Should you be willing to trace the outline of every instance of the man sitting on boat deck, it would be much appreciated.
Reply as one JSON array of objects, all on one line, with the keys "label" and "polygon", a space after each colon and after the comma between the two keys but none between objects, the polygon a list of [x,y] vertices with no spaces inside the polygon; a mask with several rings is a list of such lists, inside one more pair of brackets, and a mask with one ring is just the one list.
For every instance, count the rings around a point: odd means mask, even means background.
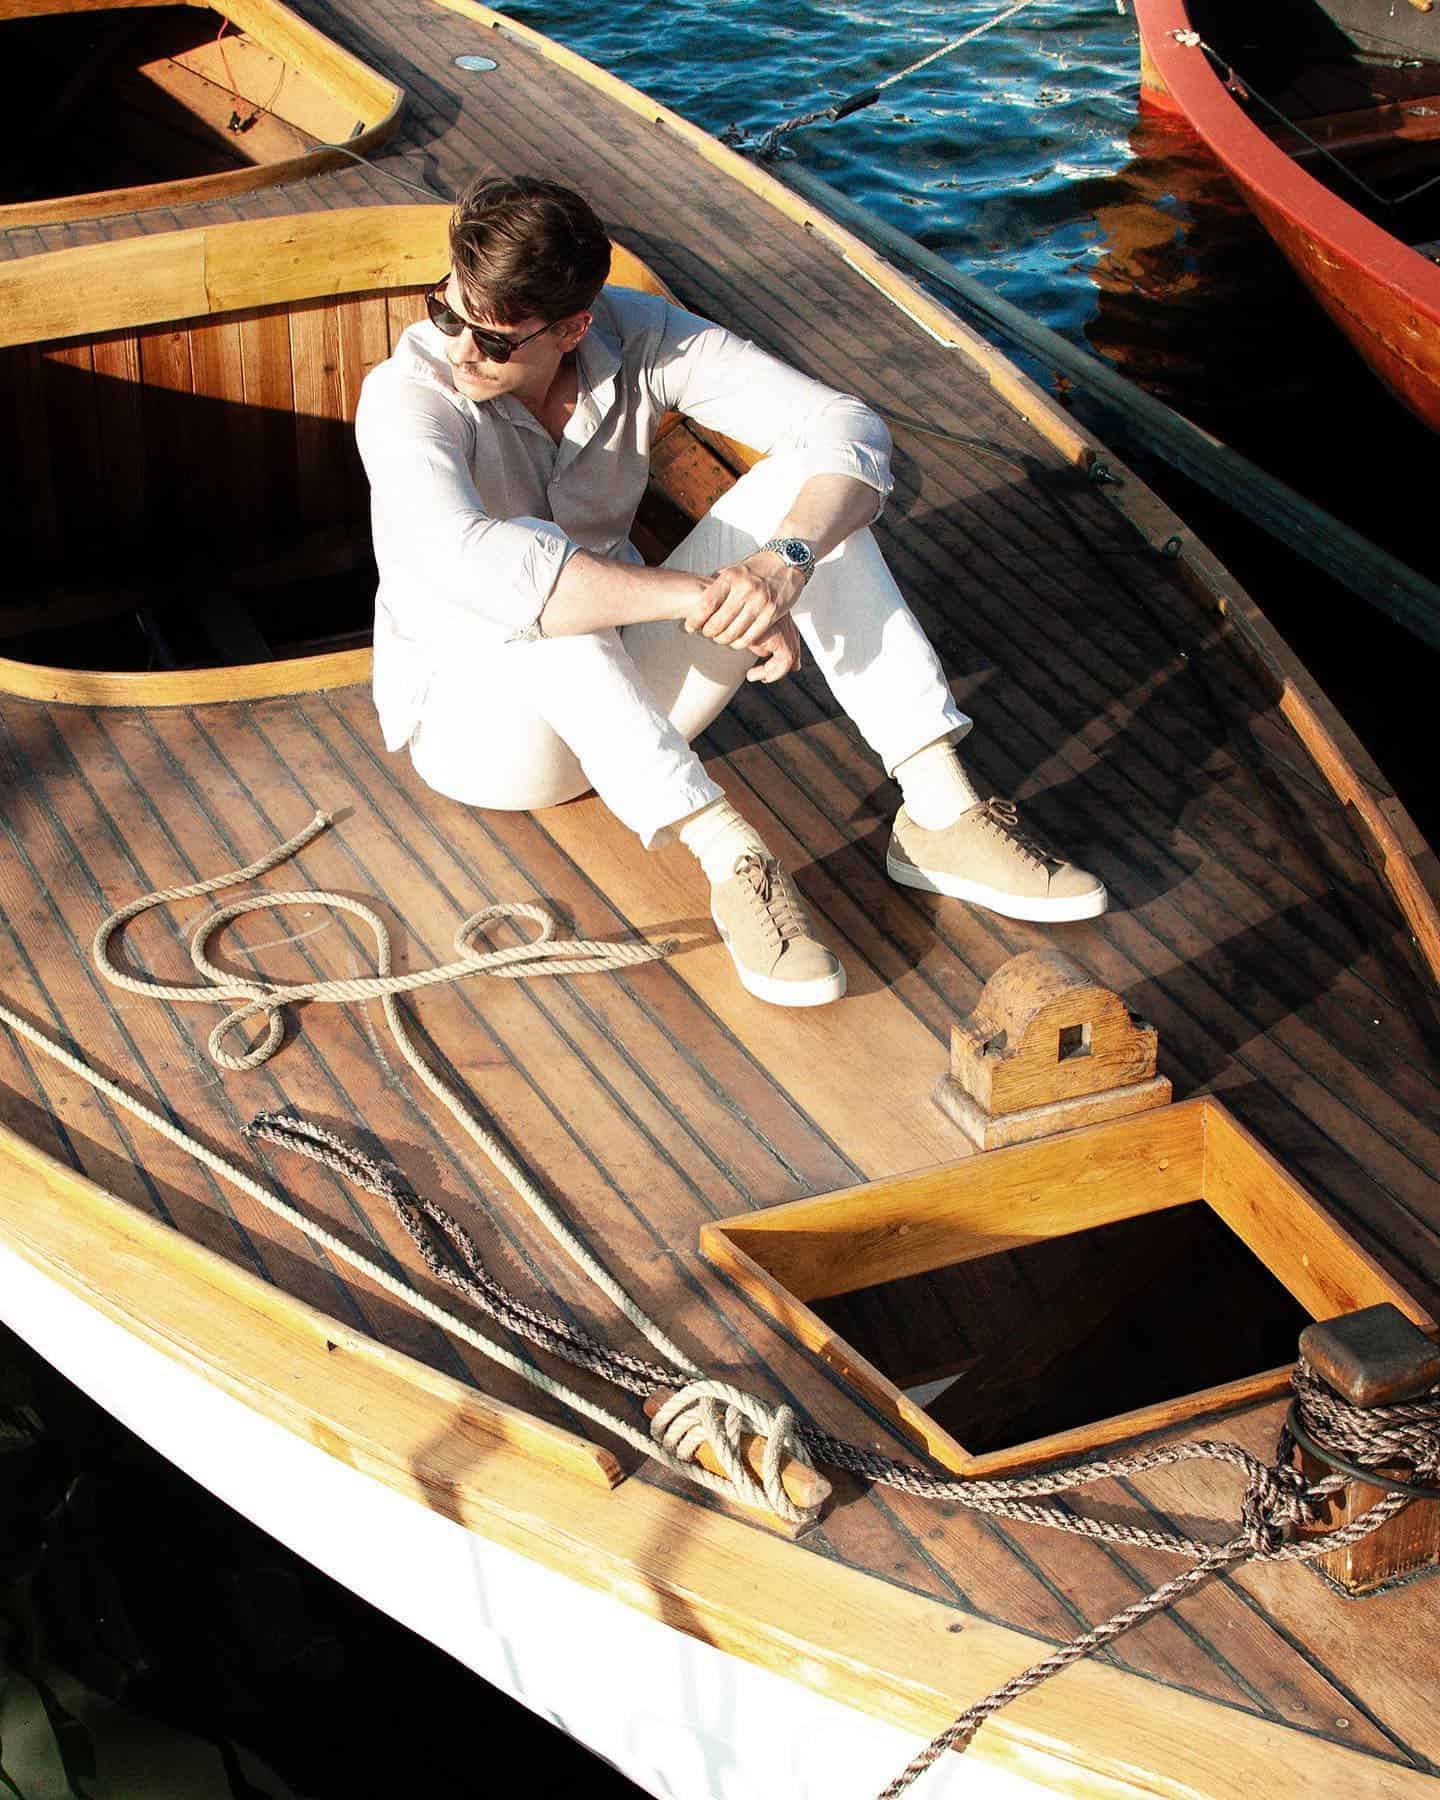
[{"label": "man sitting on boat deck", "polygon": [[[1106,892],[1096,877],[1043,851],[1015,829],[1013,808],[980,799],[953,747],[971,727],[869,531],[891,487],[888,430],[869,408],[800,374],[720,327],[649,294],[605,287],[611,247],[600,221],[578,193],[538,179],[477,178],[459,198],[450,222],[451,272],[389,358],[366,378],[356,418],[359,445],[371,485],[378,568],[374,695],[388,748],[407,746],[419,775],[437,791],[476,807],[528,811],[593,790],[649,846],[678,834],[711,882],[711,911],[746,989],[778,1005],[821,1005],[845,992],[844,966],[815,936],[791,879],[689,747],[747,680],[773,683],[797,668],[803,642],[836,698],[904,794],[886,861],[895,881],[1029,920],[1064,921],[1102,913]],[[765,459],[738,480],[660,568],[646,568],[627,537],[647,482],[650,443],[669,410],[759,449]]]}]

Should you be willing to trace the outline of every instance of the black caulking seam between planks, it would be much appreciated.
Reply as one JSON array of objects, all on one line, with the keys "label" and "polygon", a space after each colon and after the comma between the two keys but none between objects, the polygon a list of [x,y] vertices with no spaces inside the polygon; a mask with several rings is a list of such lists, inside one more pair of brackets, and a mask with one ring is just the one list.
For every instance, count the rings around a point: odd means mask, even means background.
[{"label": "black caulking seam between planks", "polygon": [[[7,1029],[7,1036],[14,1049],[18,1069],[29,1077],[38,1110],[42,1112],[55,1134],[63,1157],[77,1174],[86,1175],[84,1162],[67,1126],[53,1108],[51,1096],[40,1077],[30,1047]],[[8,917],[3,915],[5,932],[27,974],[29,985],[48,1008],[53,1025],[62,1036],[69,1036],[67,1028],[22,940],[15,931]],[[132,1156],[131,1161],[148,1189],[156,1213],[168,1226],[174,1224],[158,1187],[147,1178],[142,1166]],[[128,1146],[129,1139],[122,1137],[121,1143]],[[19,1090],[11,1090],[20,1098]]]},{"label": "black caulking seam between planks", "polygon": [[[204,879],[203,875],[176,840],[167,823],[155,807],[149,791],[136,778],[129,759],[113,737],[107,734],[118,768],[124,771],[122,778],[138,797],[142,811],[150,813],[163,838],[179,863],[190,871],[192,879]],[[111,838],[143,891],[152,890],[155,884],[145,871],[132,845],[117,830],[113,815],[100,799],[83,768],[66,745],[66,750],[98,814],[107,824]],[[355,1295],[324,1249],[306,1240],[319,1270],[328,1274],[360,1317]],[[181,1044],[195,1054],[194,1038],[175,1002],[156,1002],[163,1007]],[[238,1219],[228,1198],[224,1195],[224,1209],[246,1241],[267,1279],[274,1279],[259,1252],[249,1228]],[[218,1110],[227,1115],[238,1134],[241,1122],[221,1079],[216,1084],[224,1103]],[[270,1071],[262,1077],[282,1104],[288,1099],[283,1087]],[[329,1183],[353,1207],[349,1192],[332,1176]],[[107,1009],[115,1013],[116,1005],[106,988]],[[97,888],[97,896],[103,908],[108,904],[102,888]],[[98,709],[93,716],[99,723],[104,721],[103,709]],[[169,922],[173,934],[183,938],[172,918]],[[388,1255],[383,1244],[376,1244],[382,1255]],[[374,1239],[368,1221],[364,1221],[367,1232]],[[391,1258],[392,1272],[400,1272]]]},{"label": "black caulking seam between planks", "polygon": [[[141,709],[135,718],[176,783],[238,866],[249,860],[215,814],[191,774],[166,741],[155,731],[153,719]],[[413,1272],[400,1262],[350,1188],[331,1171],[326,1172],[327,1185],[339,1196],[343,1207],[392,1274],[413,1282]],[[307,1238],[306,1243],[322,1269],[328,1272],[355,1312],[359,1327],[383,1342],[386,1335],[374,1328],[359,1291],[352,1286],[347,1273],[336,1266],[323,1248]],[[339,1098],[341,1108],[362,1130],[365,1124],[341,1081],[311,1035],[306,1032],[308,1061],[324,1085]],[[132,777],[132,782],[176,856],[198,880],[206,877],[176,841],[166,820],[155,812],[146,788]],[[417,1316],[411,1323],[418,1342],[445,1342],[444,1355],[458,1368],[452,1341]],[[291,1102],[278,1073],[267,1067],[264,1079],[282,1106]],[[274,1155],[257,1148],[257,1157],[283,1191],[285,1185],[276,1174]],[[317,980],[322,973],[302,943],[297,950]],[[225,1107],[238,1127],[239,1121],[226,1093]],[[267,1270],[267,1277],[284,1291],[286,1284]],[[139,874],[142,885],[150,886],[149,878]],[[129,764],[117,747],[117,754],[128,768]]]},{"label": "black caulking seam between planks", "polygon": [[[239,867],[251,860],[226,830],[192,774],[168,742],[156,731],[154,719],[145,709],[136,709],[134,719],[150,742],[157,757],[167,765],[174,784],[183,791]],[[126,752],[110,737],[116,758],[126,770],[132,787],[140,797],[142,809],[150,813],[159,832],[194,881],[208,878],[175,836],[168,821],[155,806],[148,789],[137,778]],[[373,1221],[358,1204],[351,1188],[332,1171],[327,1170],[328,1183],[368,1236],[374,1249],[385,1259],[392,1275],[409,1274],[375,1231]],[[353,1120],[362,1123],[329,1060],[310,1042],[310,1060],[326,1085],[346,1102]],[[262,1077],[280,1104],[289,1104],[289,1096],[276,1070],[267,1063]],[[130,843],[119,838],[119,845],[141,885],[147,889],[154,885],[140,866]],[[323,972],[301,939],[295,939],[297,951],[314,979],[324,979]],[[273,1159],[263,1150],[256,1151],[274,1174]],[[318,1255],[328,1260],[321,1246],[312,1246]],[[192,711],[186,722],[198,729]],[[248,785],[237,778],[237,785],[248,793]],[[336,1278],[344,1283],[347,1278],[336,1270]]]},{"label": "black caulking seam between planks", "polygon": [[[754,1069],[757,1079],[773,1081],[769,1074],[754,1057],[748,1046],[730,1030],[673,970],[662,970],[740,1058]],[[816,1138],[858,1181],[862,1174],[843,1151],[788,1093],[784,1100],[799,1124]],[[551,846],[554,853],[564,861],[616,918],[629,925],[611,899],[556,841],[533,813],[529,815],[532,823]],[[413,800],[388,769],[381,765],[372,748],[342,715],[337,715],[359,750],[406,801],[413,806]],[[653,1010],[641,1001],[639,1005],[653,1028],[670,1042],[690,1066],[696,1061],[686,1045],[677,1040],[664,1021],[655,1016]],[[755,1132],[756,1141],[775,1156],[780,1166],[802,1183],[807,1180],[802,1171],[795,1169],[762,1133]],[[741,1119],[754,1131],[753,1123],[740,1114]]]},{"label": "black caulking seam between planks", "polygon": [[[475,1204],[487,1217],[491,1216],[489,1194],[449,1142],[438,1130],[427,1109],[417,1106],[406,1092],[401,1096],[404,1101],[404,1116],[419,1124],[435,1145],[452,1171],[459,1177],[461,1185],[469,1189]],[[310,1045],[311,1055],[320,1065],[335,1090],[340,1093],[344,1109],[361,1132],[368,1132],[370,1127],[356,1109],[354,1102],[329,1069],[329,1065],[312,1041]],[[474,1372],[456,1341],[433,1325],[431,1329],[444,1344],[447,1357],[453,1360],[468,1382],[474,1382]],[[253,789],[246,789],[252,810],[278,842],[283,835],[270,818]],[[446,1074],[458,1085],[464,1086],[444,1055],[433,1043],[423,1026],[417,1024],[417,1028]],[[197,725],[208,744],[215,761],[238,781],[227,757],[203,729]],[[342,920],[342,930],[352,948],[368,957],[373,963],[373,946],[362,943]],[[368,1064],[373,1053],[373,1047],[354,1017],[346,1021],[362,1042],[361,1056]],[[212,816],[212,827],[230,847],[230,852],[239,859],[242,854]],[[358,863],[352,851],[346,848],[346,859],[373,881],[363,863]],[[292,863],[309,880],[303,854]],[[314,803],[292,776],[290,781],[313,808]],[[543,1295],[550,1290],[544,1281],[537,1280],[537,1288]],[[518,1349],[525,1350],[523,1343],[507,1331],[506,1336],[511,1338]],[[403,1266],[405,1278],[413,1281],[415,1271]],[[373,1234],[373,1224],[362,1211],[366,1226]],[[385,1341],[384,1333],[372,1332],[381,1342]],[[358,1207],[359,1203],[350,1195],[350,1205]],[[547,1399],[543,1400],[546,1406],[557,1405]]]},{"label": "black caulking seam between planks", "polygon": [[[555,1106],[547,1090],[535,1082],[523,1062],[490,1023],[461,996],[476,1019],[508,1057],[513,1068],[524,1077],[534,1098],[546,1109],[629,1214],[662,1252],[661,1263],[677,1274],[731,1337],[739,1337],[738,1327],[716,1307],[712,1293],[695,1278],[689,1265],[681,1259],[643,1211],[634,1204],[610,1171],[597,1149],[581,1136],[566,1113]],[[444,1051],[431,1042],[436,1058],[459,1088],[465,1090],[468,1085],[450,1065]],[[338,838],[337,843],[349,860],[368,877],[374,879],[348,843]],[[377,818],[403,851],[410,848],[377,808]],[[411,861],[416,862],[435,884],[445,891],[427,860],[411,853]],[[571,1229],[585,1242],[587,1235],[583,1221],[570,1216]],[[287,771],[300,792],[306,792],[293,771]]]},{"label": "black caulking seam between planks", "polygon": [[[1300,1068],[1301,1073],[1332,1094],[1356,1121],[1371,1128],[1377,1136],[1392,1144],[1398,1155],[1422,1172],[1427,1173],[1406,1147],[1393,1139],[1388,1130],[1370,1118],[1368,1114],[1358,1111],[1354,1104],[1342,1098],[1338,1091],[1323,1082],[1317,1074],[1283,1046],[1277,1043],[1275,1047],[1282,1050]],[[1122,950],[1116,931],[1125,919],[1137,921],[1138,915],[1131,913],[1118,915],[1105,926],[1091,927],[1098,930],[1113,951],[1126,957],[1147,983],[1165,990],[1170,984],[1168,975],[1163,972],[1153,972],[1143,965],[1136,964],[1133,954]],[[1188,972],[1194,979],[1193,959],[1182,958],[1175,946],[1162,935],[1150,919],[1141,922],[1141,926],[1167,953],[1167,964],[1183,977]],[[1213,953],[1224,953],[1225,941],[1215,942],[1207,933],[1199,932],[1182,908],[1167,894],[1155,903],[1172,907],[1181,920],[1207,940]],[[1247,1027],[1247,1039],[1258,1037],[1274,1042],[1269,1033],[1262,1028],[1259,1021],[1249,1018],[1239,1007],[1232,1007]],[[1365,1077],[1379,1094],[1388,1095],[1389,1090],[1381,1079]],[[865,796],[849,775],[842,777],[846,785],[862,800]],[[1226,993],[1211,983],[1213,990],[1225,1006],[1230,1007],[1232,1003]],[[854,840],[854,847],[868,858],[870,854],[859,840]],[[952,952],[964,963],[965,959],[958,947],[951,945]],[[1226,1051],[1226,1058],[1239,1060],[1238,1053]],[[1411,1119],[1416,1119],[1414,1112],[1407,1108],[1401,1108]],[[772,699],[772,704],[783,711],[779,699]],[[942,928],[937,918],[934,928],[938,931]],[[836,819],[837,828],[843,828],[843,821]],[[1191,1010],[1181,1006],[1182,1013]],[[802,725],[797,724],[797,729],[805,729]],[[1223,1047],[1224,1039],[1218,1043]],[[1255,928],[1247,925],[1246,930]],[[1013,940],[1010,945],[1013,950]]]},{"label": "black caulking seam between planks", "polygon": [[[612,1105],[615,1114],[643,1139],[655,1159],[668,1169],[677,1181],[690,1192],[694,1202],[713,1217],[721,1216],[688,1171],[636,1115],[609,1079],[579,1045],[571,1032],[538,989],[538,982],[527,981],[517,984],[524,1001],[545,1019],[546,1024]],[[458,918],[466,915],[463,905],[428,859],[411,851],[408,841],[395,832],[396,843],[407,852],[410,865],[425,871]],[[467,871],[487,905],[503,899],[471,864]],[[658,1088],[645,1077],[645,1086],[682,1128],[685,1121],[670,1108]],[[723,1166],[711,1159],[716,1170],[726,1177],[738,1198],[750,1198]],[[567,997],[576,1010],[584,1011],[567,978],[554,978],[564,984]],[[334,749],[317,731],[307,715],[306,725],[338,764]],[[618,1045],[610,1043],[618,1058],[636,1073],[632,1059],[619,1053]],[[445,841],[445,850],[460,861],[456,844]],[[697,1148],[693,1134],[685,1127],[684,1136]],[[520,866],[502,850],[514,867]],[[480,1011],[471,1003],[472,1014]]]},{"label": "black caulking seam between planks", "polygon": [[[0,823],[57,927],[57,938],[68,943],[72,958],[100,1002],[103,1013],[112,1019],[115,1032],[129,1051],[133,1069],[145,1073],[155,1105],[177,1125],[181,1124],[126,1025],[112,1007],[109,991],[102,983],[56,902],[49,883],[43,878],[23,840],[16,836],[8,819],[0,819]],[[61,845],[68,846],[70,866],[84,871],[97,901],[103,906],[103,895],[88,864],[53,811],[45,782],[39,782],[26,786],[35,801],[37,812]],[[173,1225],[174,1221],[159,1194],[126,1126],[118,1118],[110,1101],[102,1096],[100,1100],[117,1138],[129,1148],[133,1164],[142,1181],[155,1198],[160,1216]],[[245,1227],[235,1216],[215,1177],[206,1169],[205,1179],[216,1199],[218,1214],[230,1224],[243,1248],[262,1272],[264,1267]],[[40,989],[59,1029],[68,1037],[69,1029],[45,986]],[[0,732],[9,735],[7,722],[0,718]]]},{"label": "black caulking seam between planks", "polygon": [[[1302,1108],[1298,1100],[1261,1074],[1239,1048],[1227,1049],[1225,1039],[1211,1036],[1216,1027],[1197,1016],[1192,1008],[1175,1000],[1178,1012],[1192,1025],[1197,1025],[1222,1053],[1221,1066],[1230,1063],[1246,1068],[1310,1127],[1339,1148],[1352,1160],[1348,1151]],[[1385,1132],[1336,1093],[1311,1069],[1282,1044],[1275,1041],[1255,1022],[1232,1005],[1224,991],[1206,981],[1221,1006],[1235,1012],[1246,1028],[1242,1042],[1252,1041],[1258,1037],[1296,1065],[1302,1077],[1332,1094],[1350,1119],[1390,1143]],[[1111,952],[1129,963],[1146,985],[1167,993],[1172,982],[1166,973],[1153,971],[1136,962],[1135,951],[1124,949],[1115,920],[1104,932],[1104,939]],[[1193,970],[1151,924],[1146,922],[1139,927],[1168,953],[1167,962],[1179,975],[1206,980],[1203,976],[1195,977]],[[949,952],[964,962],[963,955],[946,933],[937,907],[930,926]],[[1410,1216],[1414,1210],[1397,1194],[1372,1174],[1371,1178],[1377,1191],[1386,1195],[1401,1212]],[[1169,1058],[1184,1068],[1186,1058],[1178,1053],[1175,1039],[1166,1039]],[[1332,1195],[1338,1211],[1347,1219],[1355,1218],[1353,1206]],[[1417,1224],[1433,1239],[1437,1234],[1435,1226],[1419,1215],[1413,1215]],[[1398,1155],[1413,1165],[1414,1160],[1403,1146],[1391,1143]],[[922,903],[908,894],[903,902],[923,912]],[[1004,937],[1002,927],[999,940],[1013,951],[1015,940]],[[855,848],[869,858],[870,852],[856,839]],[[1376,1230],[1374,1223],[1367,1218],[1364,1228],[1373,1234]],[[1137,922],[1136,915],[1121,915]],[[873,858],[878,870],[880,859]],[[853,791],[860,792],[847,780]]]},{"label": "black caulking seam between planks", "polygon": [[[1219,1578],[1224,1590],[1271,1631],[1282,1644],[1332,1687],[1350,1708],[1367,1720],[1373,1729],[1391,1743],[1411,1765],[1426,1772],[1436,1772],[1436,1766],[1382,1719],[1322,1657],[1318,1649],[1302,1641],[1236,1577],[1238,1571],[1226,1571]],[[1185,1531],[1189,1526],[1156,1501],[1142,1494],[1130,1479],[1121,1479],[1117,1485],[1143,1504],[1164,1529]],[[1333,1737],[1316,1727],[1298,1724],[1286,1719],[1285,1723],[1327,1742],[1345,1744],[1345,1739]],[[1322,1580],[1316,1570],[1292,1566],[1294,1576]],[[1351,1743],[1345,1746],[1384,1762],[1377,1752],[1360,1750]]]},{"label": "black caulking seam between planks", "polygon": [[[735,1109],[728,1096],[714,1083],[707,1080],[705,1084],[717,1102],[727,1103],[724,1108],[737,1124],[745,1129],[755,1142],[771,1156],[782,1170],[798,1183],[804,1184],[805,1178],[802,1171],[794,1167],[745,1114]],[[617,977],[629,997],[650,1022],[653,1029],[669,1043],[677,1056],[699,1076],[703,1073],[697,1059],[674,1035],[667,1025],[645,1006],[631,982],[622,977]],[[609,898],[559,847],[533,814],[528,814],[536,829],[542,833],[556,854],[563,856],[568,865],[582,876],[592,893],[602,900],[615,918],[628,925]],[[503,844],[485,824],[481,809],[474,809],[476,827],[529,879],[529,872],[507,844]],[[664,1094],[651,1079],[648,1073],[617,1040],[615,1048],[661,1102],[668,1107]],[[341,728],[345,730],[361,753],[367,755],[382,775],[389,777],[389,772],[380,765],[372,750],[332,705]],[[746,1048],[722,1023],[718,1027],[739,1056],[752,1064],[759,1076],[765,1077],[765,1073]],[[670,1108],[677,1122],[696,1145],[697,1149],[719,1168],[718,1161],[690,1128],[688,1120]],[[792,1101],[791,1108],[798,1120],[820,1137],[825,1137]],[[744,1186],[731,1178],[738,1194],[753,1204],[754,1198]],[[837,1147],[829,1146],[852,1168]],[[577,1005],[584,1004],[577,990],[574,995]],[[405,792],[396,782],[396,792]],[[539,886],[531,880],[531,887]],[[594,1018],[593,1009],[587,1009]]]},{"label": "black caulking seam between planks", "polygon": [[[708,1309],[731,1337],[739,1337],[743,1347],[753,1355],[755,1348],[753,1343],[741,1336],[742,1328],[719,1304],[719,1288],[706,1283],[698,1283],[691,1272],[690,1264],[686,1261],[678,1264],[689,1287],[700,1294]],[[949,1573],[934,1564],[937,1573],[944,1581],[947,1587],[963,1598],[962,1590]],[[796,1346],[803,1370],[807,1374],[813,1374],[816,1366],[808,1352]],[[789,1384],[780,1379],[773,1365],[767,1362],[762,1362],[772,1380],[785,1391],[790,1392]],[[858,1396],[836,1376],[833,1384],[854,1405]],[[867,1405],[864,1409],[888,1430],[893,1432],[894,1427]],[[917,1539],[913,1548],[930,1565],[934,1560]],[[893,1509],[886,1505],[884,1511],[900,1530],[899,1522],[894,1519]],[[602,1166],[598,1164],[615,1192],[620,1192]],[[915,1535],[905,1526],[902,1534],[908,1539]],[[785,1341],[793,1346],[794,1341],[788,1332],[783,1334]],[[592,1151],[592,1161],[597,1161]],[[649,1224],[642,1216],[641,1222]],[[622,1192],[620,1198],[626,1200]]]},{"label": "black caulking seam between planks", "polygon": [[[988,634],[983,632],[975,642],[975,648],[987,647],[987,654],[1004,659],[997,665],[1014,683],[1021,697],[1027,701],[1027,710],[1038,710],[1040,703],[1029,701],[1026,685],[1020,678],[1021,667],[1032,666],[1037,670],[1042,688],[1054,685],[1055,672],[1043,664],[1032,662],[1036,652],[1021,648],[1021,641],[1012,636],[1004,637],[998,646],[993,641],[994,632],[1001,629],[996,621]],[[1144,746],[1158,735],[1157,728],[1143,726],[1143,736],[1137,736],[1132,722],[1115,734],[1127,737],[1168,787],[1176,785],[1176,773],[1162,762],[1155,762]],[[902,543],[896,540],[894,554],[895,566],[903,575],[917,560],[928,575],[932,572],[913,541]],[[1061,660],[1056,668],[1067,666],[1073,647],[1071,637],[1046,637],[1045,642]],[[1288,835],[1271,813],[1255,808],[1253,815],[1255,822],[1269,832],[1283,839]],[[1238,759],[1230,746],[1221,745],[1233,759],[1234,766],[1247,774],[1259,793],[1266,791],[1247,761]],[[1274,868],[1294,885],[1299,885],[1295,876],[1263,851],[1251,849],[1250,853]],[[1316,875],[1315,894],[1307,894],[1307,899],[1329,892],[1334,883]],[[967,616],[968,620],[989,624],[989,615],[978,606]],[[1129,696],[1122,692],[1109,695],[1112,701],[1124,704]],[[955,628],[952,624],[949,629],[936,634],[943,645]],[[1230,804],[1245,807],[1247,802],[1233,795],[1226,796]],[[1095,763],[1102,767],[1112,759],[1094,752]],[[922,601],[915,608],[922,617],[931,610]],[[1091,682],[1096,679],[1081,663],[1075,663]],[[1198,767],[1198,758],[1192,757],[1186,766],[1192,769]],[[1237,842],[1245,842],[1243,835],[1237,830],[1232,833]],[[1135,784],[1144,799],[1147,791],[1136,780]],[[1333,793],[1325,787],[1324,796],[1333,803]],[[1042,743],[1050,741],[1036,729]],[[1396,922],[1392,916],[1385,921],[1393,926]],[[1213,734],[1209,748],[1214,748]],[[1167,831],[1179,828],[1166,826]],[[1197,799],[1207,798],[1202,793]],[[1363,983],[1365,978],[1356,976]],[[1310,858],[1313,867],[1313,852]]]}]

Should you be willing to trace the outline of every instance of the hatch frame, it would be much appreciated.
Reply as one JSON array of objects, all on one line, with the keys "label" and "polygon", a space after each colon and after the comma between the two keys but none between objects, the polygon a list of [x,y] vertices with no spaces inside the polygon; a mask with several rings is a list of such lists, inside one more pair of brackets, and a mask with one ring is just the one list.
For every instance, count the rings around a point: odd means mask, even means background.
[{"label": "hatch frame", "polygon": [[1216,1098],[1206,1095],[1137,1115],[975,1155],[958,1161],[705,1224],[699,1247],[759,1309],[774,1318],[947,1470],[974,1477],[1014,1473],[1073,1457],[1206,1415],[1272,1399],[1289,1389],[1292,1363],[984,1453],[967,1450],[902,1389],[825,1322],[808,1303],[1198,1201],[1210,1209],[1316,1321],[1388,1301],[1431,1336],[1437,1324]]}]

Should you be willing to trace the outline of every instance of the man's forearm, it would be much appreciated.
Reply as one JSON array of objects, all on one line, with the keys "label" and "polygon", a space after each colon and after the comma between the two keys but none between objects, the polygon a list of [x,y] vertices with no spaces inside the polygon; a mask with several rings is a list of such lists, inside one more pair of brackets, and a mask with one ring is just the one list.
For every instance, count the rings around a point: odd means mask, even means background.
[{"label": "man's forearm", "polygon": [[540,616],[540,628],[545,637],[577,635],[638,622],[683,619],[706,585],[700,577],[677,570],[654,569],[625,563],[581,550],[569,557]]},{"label": "man's forearm", "polygon": [[813,475],[805,482],[785,516],[770,534],[775,537],[800,537],[811,545],[818,561],[854,532],[872,523],[881,498],[875,488],[848,475],[840,474]]},{"label": "man's forearm", "polygon": [[[686,616],[686,628],[733,647],[755,649],[799,600],[808,577],[791,566],[777,551],[759,549],[719,572]],[[879,498],[876,488],[847,475],[829,473],[810,476],[770,535],[774,538],[800,537],[810,544],[817,562],[874,518]]]}]

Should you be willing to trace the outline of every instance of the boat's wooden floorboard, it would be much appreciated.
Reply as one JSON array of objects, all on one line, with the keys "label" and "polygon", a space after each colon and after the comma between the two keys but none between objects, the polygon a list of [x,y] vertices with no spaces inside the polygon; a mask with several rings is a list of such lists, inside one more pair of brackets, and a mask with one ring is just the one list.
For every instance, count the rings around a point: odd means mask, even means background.
[{"label": "boat's wooden floorboard", "polygon": [[[1338,807],[1217,626],[1197,618],[1172,573],[966,363],[910,324],[837,257],[674,141],[524,49],[420,0],[377,0],[363,8],[300,6],[409,90],[412,110],[385,159],[410,178],[452,183],[477,164],[555,172],[590,190],[614,228],[686,298],[822,377],[967,443],[898,430],[897,491],[881,530],[894,566],[976,719],[974,766],[1107,879],[1115,908],[1105,920],[1048,933],[896,889],[883,876],[884,839],[898,797],[812,675],[744,693],[708,737],[717,773],[787,859],[850,967],[851,997],[816,1014],[780,1013],[736,988],[689,858],[673,847],[647,858],[593,799],[532,816],[473,813],[427,792],[404,759],[384,754],[364,691],[154,714],[9,703],[0,714],[0,955],[15,1002],[225,1150],[256,1111],[287,1104],[381,1141],[410,1179],[469,1222],[501,1279],[618,1342],[622,1331],[450,1129],[416,1100],[376,1009],[302,1009],[284,1052],[260,1071],[222,1078],[203,1051],[213,1012],[114,994],[90,971],[88,941],[104,912],[141,892],[247,863],[324,808],[342,819],[267,885],[329,887],[379,900],[394,928],[400,969],[446,960],[455,923],[486,900],[542,897],[583,935],[679,934],[675,959],[622,977],[431,988],[410,1004],[428,1051],[461,1080],[626,1281],[708,1367],[791,1397],[831,1429],[894,1443],[849,1393],[710,1273],[695,1248],[702,1221],[964,1154],[962,1140],[929,1100],[954,1019],[1008,954],[1057,941],[1155,1023],[1179,1095],[1213,1088],[1386,1265],[1433,1306],[1440,1283],[1440,1093],[1401,931]],[[1295,1569],[1261,1568],[1221,1582],[1115,1647],[1116,1660],[1149,1676],[1421,1768],[1440,1762],[1440,1724],[1412,1649],[1434,1625],[1433,1583],[1357,1606]],[[6,1037],[0,1038],[0,1117],[117,1191],[334,1315],[532,1410],[544,1405],[109,1108]],[[900,1494],[847,1492],[811,1548],[904,1586],[1052,1639],[1101,1618],[1175,1569],[1170,1559],[987,1522]],[[230,218],[413,199],[374,170],[356,169],[228,202],[0,235],[3,256]],[[248,919],[227,944],[231,965],[304,980],[369,968],[373,949],[346,917],[290,911]],[[257,1159],[308,1208],[425,1286],[418,1257],[383,1205],[262,1148]],[[1232,1517],[1234,1480],[1193,1467],[1106,1497],[1168,1517]],[[209,909],[197,900],[132,927],[128,954],[157,977],[187,980],[184,932]],[[494,81],[466,84],[449,59],[478,45],[503,63]],[[1269,1407],[1222,1426],[1267,1453],[1278,1419]]]}]

